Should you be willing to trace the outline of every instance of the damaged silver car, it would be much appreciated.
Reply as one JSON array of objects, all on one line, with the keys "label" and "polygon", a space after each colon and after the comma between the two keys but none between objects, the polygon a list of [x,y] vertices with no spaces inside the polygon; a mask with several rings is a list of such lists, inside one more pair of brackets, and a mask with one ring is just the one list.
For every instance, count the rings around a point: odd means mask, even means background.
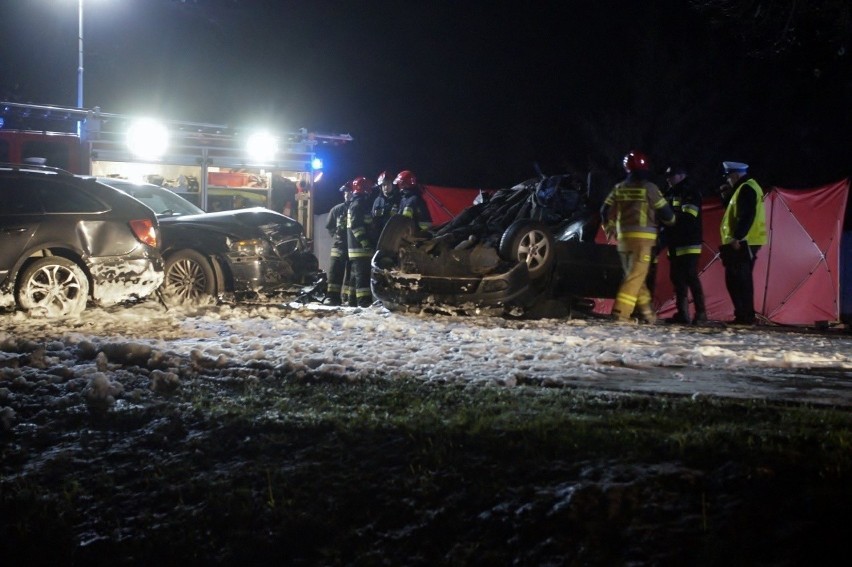
[{"label": "damaged silver car", "polygon": [[159,249],[159,225],[156,217],[149,208],[111,187],[57,169],[35,166],[0,164],[0,307],[19,307],[32,313],[53,316],[78,315],[91,303],[106,306],[145,298],[156,292],[164,280],[163,264]]}]

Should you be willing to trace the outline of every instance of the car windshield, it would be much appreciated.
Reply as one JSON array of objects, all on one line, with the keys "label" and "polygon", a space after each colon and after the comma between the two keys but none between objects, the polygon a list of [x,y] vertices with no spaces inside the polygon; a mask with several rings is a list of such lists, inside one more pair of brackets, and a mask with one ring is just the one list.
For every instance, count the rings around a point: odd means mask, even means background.
[{"label": "car windshield", "polygon": [[100,182],[111,186],[132,196],[149,207],[159,216],[189,215],[202,214],[203,210],[170,190],[151,184],[135,184],[127,181],[99,178]]}]

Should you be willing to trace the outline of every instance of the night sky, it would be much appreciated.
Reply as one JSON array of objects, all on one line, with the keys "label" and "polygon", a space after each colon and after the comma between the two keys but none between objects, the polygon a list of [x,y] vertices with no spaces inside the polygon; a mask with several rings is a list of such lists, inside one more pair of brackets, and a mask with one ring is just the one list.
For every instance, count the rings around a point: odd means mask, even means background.
[{"label": "night sky", "polygon": [[[559,2],[196,0],[85,0],[85,105],[109,112],[159,116],[179,120],[351,134],[356,141],[326,154],[327,174],[322,190],[334,193],[341,182],[359,175],[374,178],[382,170],[412,169],[423,182],[436,185],[491,188],[508,186],[534,175],[534,162],[546,172],[601,170],[617,178],[623,153],[633,148],[643,149],[659,169],[673,161],[686,163],[706,187],[717,185],[721,159],[746,161],[764,185],[807,186],[836,180],[852,173],[852,85],[849,10],[844,2],[825,1],[823,10],[783,11],[796,2],[704,1],[640,2],[605,0],[566,0]],[[77,73],[77,0],[4,0],[0,31],[0,99],[75,106]],[[713,9],[722,4],[748,7],[737,15]]]}]

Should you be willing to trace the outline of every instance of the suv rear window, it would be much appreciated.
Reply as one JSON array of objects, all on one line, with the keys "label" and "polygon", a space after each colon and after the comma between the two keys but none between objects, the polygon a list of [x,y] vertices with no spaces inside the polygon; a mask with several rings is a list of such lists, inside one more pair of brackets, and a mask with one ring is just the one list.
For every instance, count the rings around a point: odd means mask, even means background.
[{"label": "suv rear window", "polygon": [[51,213],[95,213],[110,210],[97,200],[83,192],[76,186],[72,184],[53,179],[17,178],[0,178],[0,192],[3,203],[3,210],[13,214],[37,214],[42,212]]},{"label": "suv rear window", "polygon": [[22,189],[13,184],[9,184],[6,179],[0,179],[0,212],[7,215],[43,214],[43,210],[37,194]]}]

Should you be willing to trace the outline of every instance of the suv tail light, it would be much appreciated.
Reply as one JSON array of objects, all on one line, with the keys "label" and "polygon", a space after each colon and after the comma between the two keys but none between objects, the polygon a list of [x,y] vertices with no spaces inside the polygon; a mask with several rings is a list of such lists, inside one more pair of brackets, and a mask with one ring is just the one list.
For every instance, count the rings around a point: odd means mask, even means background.
[{"label": "suv tail light", "polygon": [[158,246],[158,242],[156,229],[152,220],[148,219],[140,219],[138,220],[131,220],[129,224],[136,238],[143,243],[155,248]]}]

